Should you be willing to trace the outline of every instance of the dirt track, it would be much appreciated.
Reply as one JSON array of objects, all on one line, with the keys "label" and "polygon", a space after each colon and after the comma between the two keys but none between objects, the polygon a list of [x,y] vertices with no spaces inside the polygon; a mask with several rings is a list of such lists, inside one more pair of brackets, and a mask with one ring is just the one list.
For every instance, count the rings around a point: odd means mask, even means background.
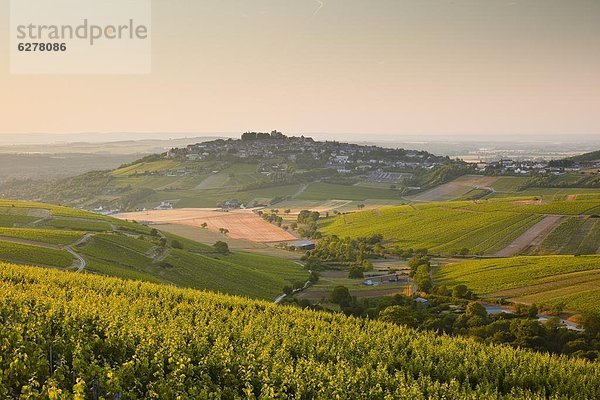
[{"label": "dirt track", "polygon": [[539,244],[550,232],[553,228],[554,229],[562,218],[562,216],[555,215],[551,215],[546,217],[525,232],[517,238],[509,245],[495,254],[498,257],[511,257],[516,255],[526,248],[531,245]]},{"label": "dirt track", "polygon": [[154,210],[139,212],[119,214],[118,218],[158,224],[175,224],[186,225],[200,228],[203,223],[207,223],[207,229],[218,232],[222,227],[229,230],[228,236],[234,239],[240,239],[263,243],[289,241],[297,239],[292,234],[274,225],[267,222],[250,210],[236,210],[228,212],[224,212],[211,209],[203,209],[183,208],[185,209],[161,210]]}]

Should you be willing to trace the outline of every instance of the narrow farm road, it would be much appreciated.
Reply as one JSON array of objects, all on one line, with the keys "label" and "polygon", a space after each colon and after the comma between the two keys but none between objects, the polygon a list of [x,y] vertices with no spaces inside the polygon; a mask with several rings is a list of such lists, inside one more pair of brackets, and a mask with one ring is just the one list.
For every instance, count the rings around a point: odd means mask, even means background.
[{"label": "narrow farm road", "polygon": [[296,199],[298,197],[308,188],[309,184],[305,184],[295,192],[291,197],[292,199]]},{"label": "narrow farm road", "polygon": [[497,252],[494,256],[499,257],[511,257],[516,255],[529,246],[537,242],[539,242],[551,232],[558,224],[562,218],[562,216],[556,215],[551,215],[546,217],[526,231],[505,248]]},{"label": "narrow farm road", "polygon": [[74,247],[80,246],[88,241],[92,237],[92,233],[87,233],[75,242],[70,245],[64,247],[64,249],[76,258],[75,262],[71,268],[76,269],[76,272],[81,272],[85,269],[87,265],[87,261],[78,253],[74,249]]}]

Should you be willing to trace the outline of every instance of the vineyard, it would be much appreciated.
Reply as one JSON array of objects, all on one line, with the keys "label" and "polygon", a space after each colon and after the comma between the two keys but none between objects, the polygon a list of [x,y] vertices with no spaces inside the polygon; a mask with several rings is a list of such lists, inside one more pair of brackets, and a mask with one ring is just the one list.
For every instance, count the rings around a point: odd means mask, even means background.
[{"label": "vineyard", "polygon": [[600,397],[600,367],[594,363],[496,346],[487,346],[468,339],[441,337],[379,322],[272,305],[268,303],[149,284],[28,267],[4,265],[0,268],[0,313],[4,321],[0,334],[3,356],[0,360],[0,398],[125,398],[129,399],[220,398],[418,399],[433,398],[590,399]]},{"label": "vineyard", "polygon": [[[534,199],[522,198],[498,200],[427,203],[383,208],[336,216],[324,220],[321,224],[324,233],[345,237],[364,237],[383,233],[385,241],[404,248],[426,248],[435,253],[448,254],[466,247],[473,254],[492,254],[508,245],[514,240],[549,214],[556,214],[577,217],[571,219],[573,224],[585,224],[578,237],[577,246],[575,242],[554,247],[553,253],[575,254],[575,250],[593,255],[600,246],[597,219],[589,217],[599,205],[600,201],[588,198],[572,201],[542,202]],[[568,241],[570,237],[557,234],[561,240]]]},{"label": "vineyard", "polygon": [[9,228],[0,228],[0,237],[4,237],[20,239],[37,242],[59,245],[64,245],[72,243],[76,241],[84,235],[84,232],[78,231],[66,231],[46,229]]},{"label": "vineyard", "polygon": [[522,257],[471,261],[455,264],[450,264],[439,269],[435,276],[435,284],[451,286],[459,284],[465,284],[476,293],[485,297],[510,299],[511,301],[551,306],[563,303],[566,309],[580,311],[600,311],[600,256],[545,256],[543,257]]},{"label": "vineyard", "polygon": [[0,260],[8,261],[18,263],[47,266],[61,268],[67,268],[71,266],[74,260],[73,256],[65,251],[51,248],[4,241],[0,241]]},{"label": "vineyard", "polygon": [[529,228],[539,221],[539,217],[526,214],[500,212],[476,213],[442,207],[431,207],[421,206],[416,209],[407,205],[338,216],[323,222],[322,229],[326,234],[334,234],[341,237],[354,237],[369,236],[381,233],[385,239],[403,248],[427,248],[433,252],[448,252],[473,245],[472,251],[491,253],[508,245],[515,235]]},{"label": "vineyard", "polygon": [[553,230],[544,239],[536,249],[531,249],[530,253],[542,255],[547,254],[593,254],[600,250],[600,219],[596,218],[578,218],[573,217],[566,218]]}]

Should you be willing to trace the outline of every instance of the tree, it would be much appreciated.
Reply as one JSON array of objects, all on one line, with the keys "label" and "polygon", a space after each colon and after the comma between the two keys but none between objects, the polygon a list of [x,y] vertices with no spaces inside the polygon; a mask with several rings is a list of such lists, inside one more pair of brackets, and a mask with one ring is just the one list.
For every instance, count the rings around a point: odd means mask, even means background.
[{"label": "tree", "polygon": [[454,287],[452,291],[452,297],[459,298],[465,298],[468,291],[468,289],[466,285],[460,284]]},{"label": "tree", "polygon": [[335,304],[345,307],[349,306],[352,302],[352,298],[349,291],[347,287],[343,286],[336,286],[332,291],[330,295],[330,301]]},{"label": "tree", "polygon": [[219,230],[223,235],[227,235],[229,232],[229,230],[225,228],[220,228]]},{"label": "tree", "polygon": [[417,270],[414,276],[414,281],[417,287],[417,291],[428,292],[432,289],[433,285],[430,275],[430,270],[429,266],[425,265],[420,265]]},{"label": "tree", "polygon": [[365,208],[365,205],[361,203],[362,204],[358,204],[357,207],[360,211],[361,210]]},{"label": "tree", "polygon": [[175,249],[183,249],[183,244],[178,240],[175,239],[171,241],[171,247]]},{"label": "tree", "polygon": [[483,305],[477,302],[470,302],[467,306],[466,308],[465,315],[470,318],[473,317],[479,317],[483,319],[487,318],[487,311]]},{"label": "tree", "polygon": [[430,268],[430,262],[428,257],[417,256],[412,258],[411,258],[408,263],[408,267],[410,268],[409,276],[412,277],[414,276],[419,266],[424,265],[425,265]]},{"label": "tree", "polygon": [[584,329],[587,336],[592,337],[597,337],[600,332],[600,314],[595,312],[587,312],[582,315],[581,324],[582,328]]},{"label": "tree", "polygon": [[152,228],[150,232],[150,235],[155,237],[159,236],[158,230],[154,228]]},{"label": "tree", "polygon": [[225,254],[223,255],[229,254],[229,248],[227,243],[222,241],[217,241],[213,246],[218,253]]},{"label": "tree", "polygon": [[206,229],[208,226],[209,225],[205,222],[201,224],[201,228]]},{"label": "tree", "polygon": [[284,294],[288,295],[288,296],[292,294],[293,292],[293,288],[289,285],[287,285],[283,287],[283,290]]},{"label": "tree", "polygon": [[309,276],[309,281],[314,284],[314,283],[318,282],[320,276],[318,272],[312,270]]},{"label": "tree", "polygon": [[418,327],[419,323],[413,312],[409,307],[403,306],[391,306],[384,309],[379,315],[379,319],[383,321],[415,328]]},{"label": "tree", "polygon": [[354,266],[350,268],[348,277],[351,279],[360,279],[364,278],[364,275],[363,268],[358,266]]}]

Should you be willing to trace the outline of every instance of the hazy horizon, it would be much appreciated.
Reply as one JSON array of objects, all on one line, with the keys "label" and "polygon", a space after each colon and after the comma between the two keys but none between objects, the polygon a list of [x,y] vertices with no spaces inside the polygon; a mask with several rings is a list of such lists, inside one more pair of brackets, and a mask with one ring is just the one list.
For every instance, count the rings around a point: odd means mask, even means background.
[{"label": "hazy horizon", "polygon": [[[555,135],[533,134],[526,135],[510,134],[491,136],[483,134],[479,136],[442,134],[438,135],[400,134],[346,133],[306,132],[282,132],[289,136],[304,136],[311,137],[317,140],[330,140],[354,142],[428,142],[456,142],[475,143],[479,142],[492,143],[576,143],[584,140],[589,144],[600,144],[600,135]],[[97,143],[121,141],[166,140],[221,137],[228,138],[239,138],[244,131],[256,131],[251,129],[237,132],[92,132],[62,133],[58,132],[48,133],[14,133],[6,132],[0,133],[0,145],[13,144],[17,145],[28,144],[55,144],[80,142]],[[272,130],[264,130],[269,133]]]},{"label": "hazy horizon", "polygon": [[[585,140],[600,136],[600,2],[591,0],[470,1],[310,0],[287,2],[272,0],[232,0],[197,2],[175,0],[168,2],[152,1],[152,73],[144,75],[9,75],[8,24],[0,24],[0,96],[3,112],[0,134],[92,132],[167,132],[222,132],[265,131],[276,129],[292,134],[328,135],[356,140],[359,136],[378,137],[470,137],[485,140],[507,137],[557,136],[565,140],[575,135]],[[9,1],[0,3],[0,19],[9,20]]]}]

